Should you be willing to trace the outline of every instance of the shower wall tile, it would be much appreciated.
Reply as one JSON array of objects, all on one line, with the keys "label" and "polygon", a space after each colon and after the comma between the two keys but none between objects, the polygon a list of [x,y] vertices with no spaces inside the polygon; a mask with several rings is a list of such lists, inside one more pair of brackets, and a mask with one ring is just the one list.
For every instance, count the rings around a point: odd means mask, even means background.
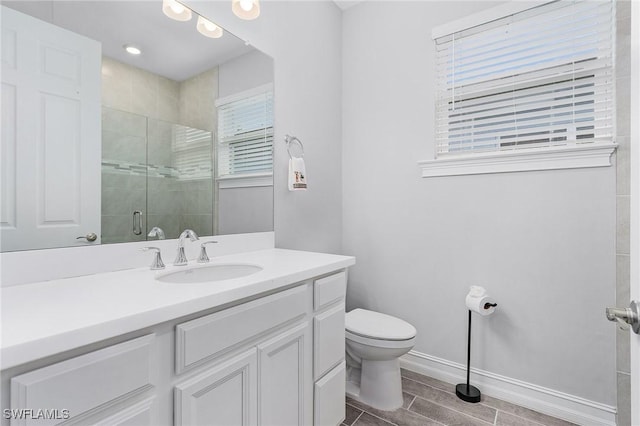
[{"label": "shower wall tile", "polygon": [[630,77],[629,76],[616,79],[616,134],[619,136],[630,136],[630,95],[631,91],[630,84]]},{"label": "shower wall tile", "polygon": [[[631,27],[630,10],[631,1],[627,0],[618,0],[616,4],[617,21],[616,33],[616,140],[618,147],[616,154],[616,214],[617,218],[616,229],[616,304],[620,307],[628,306],[630,299],[630,265],[629,258],[630,230],[629,226],[630,210],[630,69],[630,31]],[[630,361],[629,330],[621,330],[617,327],[616,338],[617,395],[617,424],[623,425],[630,424],[630,384],[629,379]]]},{"label": "shower wall tile", "polygon": [[631,48],[631,36],[630,3],[627,1],[619,1],[617,7],[616,36],[616,76],[619,78],[625,76],[630,76],[630,57],[629,53]]},{"label": "shower wall tile", "polygon": [[180,112],[180,123],[184,125],[214,132],[217,126],[217,117],[215,103],[218,91],[218,69],[217,67],[202,73],[182,82],[180,86],[179,106]]},{"label": "shower wall tile", "polygon": [[102,57],[102,104],[107,107],[173,122],[178,122],[179,118],[178,107],[179,90],[180,86],[178,82],[120,62],[107,57]]},{"label": "shower wall tile", "polygon": [[617,195],[623,195],[627,196],[630,195],[630,142],[630,138],[626,136],[619,136],[617,139],[618,147],[616,151],[616,189]]},{"label": "shower wall tile", "polygon": [[617,233],[616,242],[617,248],[616,250],[617,254],[629,254],[630,250],[630,196],[616,196],[617,204],[616,212],[617,220],[617,225],[616,223]]},{"label": "shower wall tile", "polygon": [[146,141],[144,137],[125,135],[112,132],[108,130],[103,130],[102,135],[102,159],[108,161],[117,161],[132,164],[146,164]]},{"label": "shower wall tile", "polygon": [[[616,327],[616,344],[617,348],[616,353],[616,359],[617,371],[623,373],[630,373],[630,333],[629,329],[620,329],[620,327]],[[628,306],[628,302],[626,303],[618,306]]]},{"label": "shower wall tile", "polygon": [[617,377],[618,389],[617,387],[618,401],[617,407],[618,411],[616,421],[616,425],[631,425],[631,408],[630,385],[630,375],[625,373],[618,373]]},{"label": "shower wall tile", "polygon": [[170,214],[171,215],[153,214],[150,213],[147,217],[147,229],[151,230],[150,229],[155,226],[159,227],[164,231],[166,239],[173,239],[178,238],[181,231],[180,227],[180,223],[179,216]]},{"label": "shower wall tile", "polygon": [[131,111],[132,103],[132,82],[129,77],[128,66],[124,64],[107,57],[102,56],[102,105],[126,111]]}]

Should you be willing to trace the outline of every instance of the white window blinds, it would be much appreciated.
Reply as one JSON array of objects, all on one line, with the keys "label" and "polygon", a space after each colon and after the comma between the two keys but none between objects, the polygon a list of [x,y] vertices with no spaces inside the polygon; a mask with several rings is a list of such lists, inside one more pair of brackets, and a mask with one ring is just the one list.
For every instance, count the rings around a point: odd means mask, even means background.
[{"label": "white window blinds", "polygon": [[178,171],[178,180],[191,180],[212,178],[212,136],[211,132],[179,125],[172,125],[172,149],[173,153],[172,160],[174,169]]},{"label": "white window blinds", "polygon": [[560,0],[447,35],[436,39],[437,64],[436,139],[436,156],[473,152],[513,150],[560,145],[612,142],[614,133],[614,41],[615,5],[613,0],[579,1]]},{"label": "white window blinds", "polygon": [[258,93],[252,92],[235,96],[231,99],[223,100],[218,103],[218,176],[224,176],[245,175],[272,171],[273,157],[272,151],[273,143],[273,92],[269,90]]}]

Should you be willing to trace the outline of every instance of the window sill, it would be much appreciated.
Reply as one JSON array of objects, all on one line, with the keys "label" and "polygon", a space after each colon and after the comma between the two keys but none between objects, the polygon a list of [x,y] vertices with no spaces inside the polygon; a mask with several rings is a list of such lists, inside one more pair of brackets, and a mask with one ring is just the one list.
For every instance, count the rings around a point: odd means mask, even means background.
[{"label": "window sill", "polygon": [[255,173],[255,174],[223,176],[217,178],[219,189],[243,188],[250,187],[258,187],[273,186],[273,173]]},{"label": "window sill", "polygon": [[536,149],[517,151],[506,151],[483,153],[468,155],[450,156],[433,160],[418,161],[424,178],[433,177],[497,173],[544,170],[568,169],[598,167],[606,167],[611,165],[610,157],[618,145],[614,143],[608,144],[569,146],[562,146],[543,149]]}]

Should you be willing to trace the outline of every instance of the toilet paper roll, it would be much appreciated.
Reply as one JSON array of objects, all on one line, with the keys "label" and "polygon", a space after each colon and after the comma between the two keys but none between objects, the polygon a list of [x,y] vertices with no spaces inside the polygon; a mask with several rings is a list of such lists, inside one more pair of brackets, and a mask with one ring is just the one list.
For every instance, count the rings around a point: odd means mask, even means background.
[{"label": "toilet paper roll", "polygon": [[495,300],[486,294],[486,290],[484,288],[476,286],[472,286],[470,290],[465,299],[465,303],[468,309],[481,315],[486,316],[492,314],[495,310],[495,306],[492,306],[485,309],[485,305],[490,304],[496,304]]}]

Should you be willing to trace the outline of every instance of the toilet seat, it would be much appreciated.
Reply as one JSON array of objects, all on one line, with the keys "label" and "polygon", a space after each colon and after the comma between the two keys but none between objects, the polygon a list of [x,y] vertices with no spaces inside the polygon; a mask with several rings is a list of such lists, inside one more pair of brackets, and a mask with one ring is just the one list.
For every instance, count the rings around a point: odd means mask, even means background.
[{"label": "toilet seat", "polygon": [[[416,333],[416,329],[410,324],[398,318],[377,312],[361,309],[356,309],[347,313],[345,317],[345,326],[347,337],[364,344],[372,345],[372,341],[380,342],[380,341],[401,343],[400,347],[406,345],[408,340],[414,340]],[[385,347],[399,347],[393,345]],[[364,343],[366,341],[371,343]]]},{"label": "toilet seat", "polygon": [[409,347],[413,347],[415,343],[415,337],[405,340],[391,340],[379,339],[357,335],[347,330],[345,332],[346,339],[355,342],[368,346],[382,348],[397,349]]}]

